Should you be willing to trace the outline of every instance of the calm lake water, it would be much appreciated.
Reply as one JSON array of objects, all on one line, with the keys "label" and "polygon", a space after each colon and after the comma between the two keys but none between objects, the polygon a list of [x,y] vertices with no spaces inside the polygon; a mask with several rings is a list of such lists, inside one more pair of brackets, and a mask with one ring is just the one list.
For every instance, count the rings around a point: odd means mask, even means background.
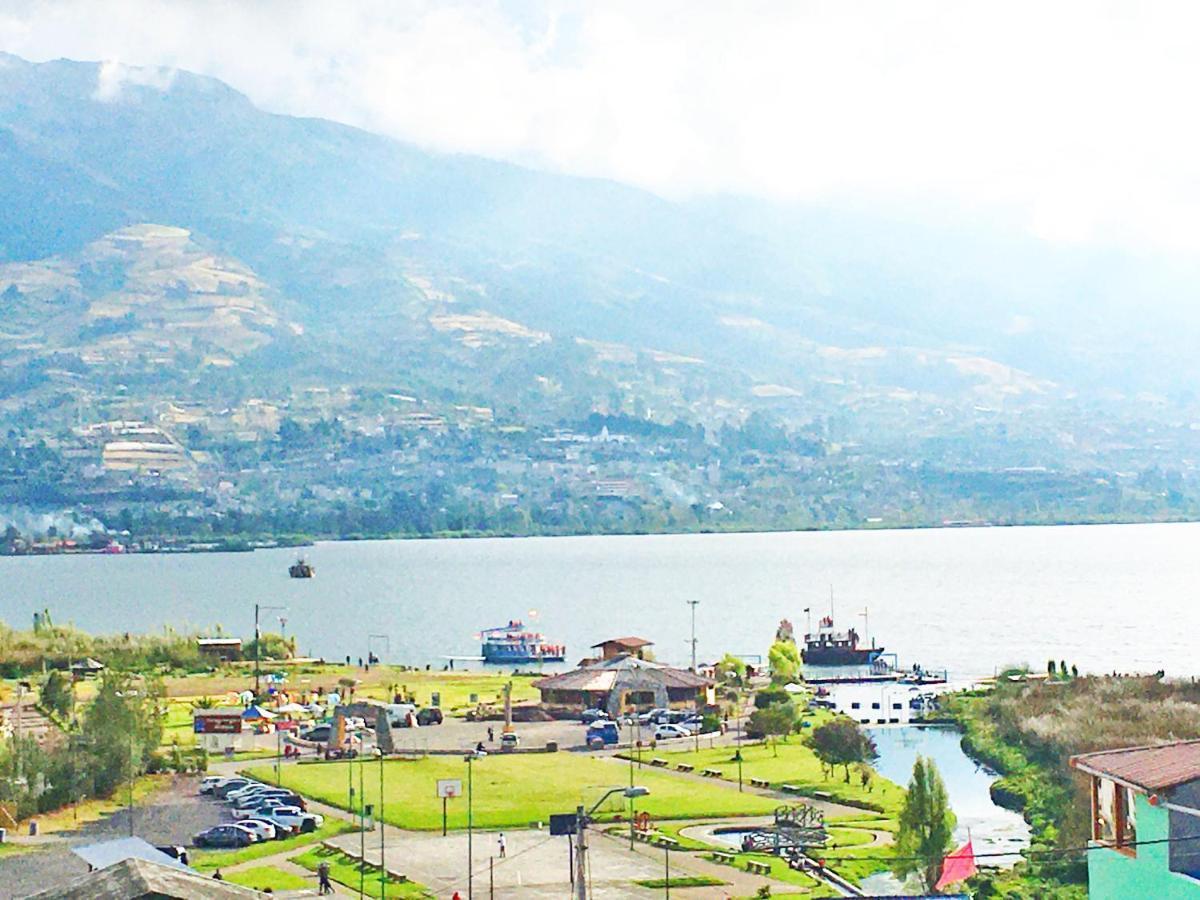
[{"label": "calm lake water", "polygon": [[[1173,676],[1199,673],[1194,646],[1200,615],[1194,596],[1200,581],[1200,524],[1081,527],[321,543],[305,552],[318,574],[311,582],[286,576],[294,550],[217,554],[0,558],[0,619],[28,628],[34,611],[48,607],[56,621],[104,632],[222,624],[228,632],[251,636],[254,602],[286,605],[287,633],[297,635],[301,651],[328,657],[366,655],[370,634],[388,635],[385,661],[440,664],[442,655],[478,655],[477,631],[537,612],[536,627],[566,645],[572,661],[601,639],[632,634],[654,640],[659,659],[681,662],[689,659],[689,599],[700,600],[695,623],[701,661],[725,653],[764,654],[780,618],[790,617],[801,633],[809,606],[814,617],[828,613],[832,585],[837,624],[864,629],[860,611],[869,606],[870,635],[899,655],[901,664],[949,669],[954,678],[988,675],[1008,663],[1064,659],[1086,671],[1166,669]],[[278,631],[277,612],[264,613],[264,627]]]},{"label": "calm lake water", "polygon": [[1029,843],[1029,828],[1020,815],[995,805],[989,794],[990,784],[998,777],[978,766],[961,749],[961,734],[953,727],[891,727],[868,730],[874,739],[880,755],[875,767],[883,776],[903,786],[908,785],[917,755],[933,759],[946,785],[951,807],[957,818],[955,841],[960,845],[970,837],[976,854],[1011,853],[1011,858],[987,858],[988,865],[1012,864],[1019,858],[1016,854]]}]

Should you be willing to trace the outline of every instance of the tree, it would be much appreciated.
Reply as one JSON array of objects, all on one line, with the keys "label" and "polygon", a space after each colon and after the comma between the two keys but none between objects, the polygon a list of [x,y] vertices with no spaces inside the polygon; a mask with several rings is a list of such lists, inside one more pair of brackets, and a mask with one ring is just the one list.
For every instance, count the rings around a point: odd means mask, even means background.
[{"label": "tree", "polygon": [[72,688],[69,681],[58,669],[50,671],[42,685],[40,693],[40,703],[44,709],[60,718],[66,718],[70,713],[73,705]]},{"label": "tree", "polygon": [[795,706],[790,699],[786,702],[772,704],[754,711],[748,721],[748,729],[752,732],[761,733],[765,739],[770,739],[775,755],[778,755],[776,740],[778,736],[786,736],[791,733],[795,726],[797,715]]},{"label": "tree", "polygon": [[845,770],[845,781],[849,784],[850,774],[850,765],[871,763],[879,756],[874,740],[852,720],[843,716],[839,716],[814,730],[809,742],[811,747],[824,766],[828,767],[831,773],[835,765],[842,765]]},{"label": "tree", "polygon": [[944,858],[952,848],[953,831],[956,820],[950,808],[946,788],[933,760],[918,756],[914,765],[899,823],[895,871],[902,877],[917,873],[926,891],[932,892],[941,874]]},{"label": "tree", "polygon": [[163,695],[161,684],[152,679],[137,680],[128,673],[110,670],[104,674],[97,695],[86,710],[82,726],[83,744],[88,747],[89,769],[93,779],[93,793],[98,796],[107,796],[124,781],[145,771],[152,754],[162,741],[162,724],[157,703]]},{"label": "tree", "polygon": [[741,684],[744,680],[746,672],[746,662],[727,652],[716,666],[716,675],[718,680],[735,684]]},{"label": "tree", "polygon": [[802,670],[802,663],[800,653],[795,643],[787,641],[775,641],[768,652],[768,662],[772,681],[777,684],[795,683],[801,676]]}]

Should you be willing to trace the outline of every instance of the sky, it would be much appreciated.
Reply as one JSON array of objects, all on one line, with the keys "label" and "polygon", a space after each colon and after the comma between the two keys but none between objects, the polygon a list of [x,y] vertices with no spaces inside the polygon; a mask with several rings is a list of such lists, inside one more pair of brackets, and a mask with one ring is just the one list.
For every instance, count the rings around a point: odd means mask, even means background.
[{"label": "sky", "polygon": [[1200,4],[1162,2],[928,2],[625,0],[461,3],[455,0],[192,2],[5,0],[0,5],[0,49],[37,61],[61,57],[107,61],[107,91],[139,66],[179,67],[221,78],[271,111],[330,118],[435,149],[477,154],[563,172],[613,178],[675,198],[734,192],[783,201],[854,204],[857,208],[958,209],[1017,226],[1047,241],[1200,253],[1200,118],[1194,113],[1200,76]]}]

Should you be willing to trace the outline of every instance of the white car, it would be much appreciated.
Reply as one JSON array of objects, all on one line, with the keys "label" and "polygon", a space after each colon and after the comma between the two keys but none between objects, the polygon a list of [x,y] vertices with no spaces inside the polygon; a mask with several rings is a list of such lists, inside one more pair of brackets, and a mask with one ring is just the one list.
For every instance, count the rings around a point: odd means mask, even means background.
[{"label": "white car", "polygon": [[226,779],[222,776],[206,776],[201,782],[199,786],[199,793],[204,794],[211,794],[216,786]]},{"label": "white car", "polygon": [[235,824],[246,828],[255,834],[259,841],[269,841],[275,839],[276,835],[276,826],[271,822],[267,820],[259,818],[243,818],[238,820]]},{"label": "white car", "polygon": [[307,832],[314,831],[324,823],[324,817],[318,814],[304,812],[294,807],[279,807],[268,813],[263,813],[260,817],[272,822],[296,828],[300,832]]},{"label": "white car", "polygon": [[247,785],[229,792],[224,796],[227,801],[235,802],[239,799],[267,789],[267,785],[258,782],[254,782]]},{"label": "white car", "polygon": [[690,732],[682,726],[673,724],[664,724],[656,727],[654,734],[655,740],[667,740],[679,738],[685,738],[691,736]]}]

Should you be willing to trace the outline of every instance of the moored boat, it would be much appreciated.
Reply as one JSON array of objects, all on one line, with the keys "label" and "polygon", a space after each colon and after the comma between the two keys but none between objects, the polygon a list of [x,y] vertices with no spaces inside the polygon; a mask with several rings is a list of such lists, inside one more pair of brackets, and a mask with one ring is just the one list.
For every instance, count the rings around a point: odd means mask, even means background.
[{"label": "moored boat", "polygon": [[859,647],[860,636],[853,627],[846,632],[835,632],[832,616],[821,618],[817,632],[805,634],[805,648],[801,654],[804,664],[828,666],[867,665],[875,661],[884,651],[885,647]]},{"label": "moored boat", "polygon": [[290,566],[288,572],[290,577],[295,578],[311,578],[315,577],[315,567],[308,563],[303,558],[299,558],[294,564]]},{"label": "moored boat", "polygon": [[565,645],[548,642],[541,633],[526,630],[524,624],[518,620],[512,620],[505,626],[487,629],[481,632],[482,644],[481,653],[485,663],[500,664],[536,662],[563,662],[567,653]]}]

